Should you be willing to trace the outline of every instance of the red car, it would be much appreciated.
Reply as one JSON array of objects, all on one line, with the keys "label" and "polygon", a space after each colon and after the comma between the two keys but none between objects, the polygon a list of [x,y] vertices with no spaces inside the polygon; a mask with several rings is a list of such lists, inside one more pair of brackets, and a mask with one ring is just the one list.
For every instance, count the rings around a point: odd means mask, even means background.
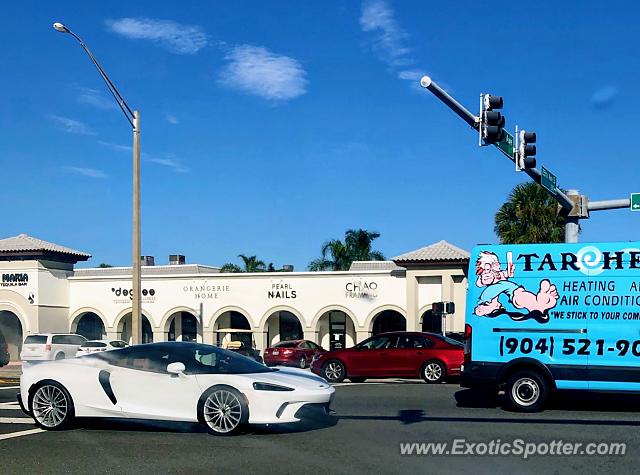
[{"label": "red car", "polygon": [[272,347],[267,348],[264,352],[264,363],[268,366],[282,365],[299,367],[300,368],[307,368],[316,355],[323,354],[325,350],[313,342],[306,340],[290,340],[288,341],[282,341],[276,344]]},{"label": "red car", "polygon": [[369,378],[388,378],[393,377],[422,378],[428,383],[439,383],[450,377],[459,376],[462,362],[464,349],[462,344],[439,334],[416,332],[390,332],[376,335],[351,348],[330,351],[321,354],[312,362],[311,371],[334,383],[340,382],[347,378],[353,382],[362,382]]}]

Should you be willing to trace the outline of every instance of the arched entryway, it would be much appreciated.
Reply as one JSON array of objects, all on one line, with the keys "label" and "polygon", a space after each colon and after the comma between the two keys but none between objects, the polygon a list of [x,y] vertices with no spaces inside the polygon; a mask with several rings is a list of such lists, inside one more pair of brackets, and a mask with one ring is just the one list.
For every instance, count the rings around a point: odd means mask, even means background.
[{"label": "arched entryway", "polygon": [[347,348],[354,346],[356,342],[356,329],[352,317],[342,310],[335,309],[324,312],[318,320],[316,328],[317,336],[319,345],[328,350]]},{"label": "arched entryway", "polygon": [[106,338],[105,326],[103,321],[100,316],[93,312],[84,312],[76,319],[75,323],[72,327],[72,332],[79,334],[90,340],[98,340]]},{"label": "arched entryway", "polygon": [[283,310],[273,312],[266,320],[264,327],[265,337],[267,346],[271,346],[277,342],[291,340],[298,340],[303,338],[303,332],[302,325],[299,318],[293,312]]},{"label": "arched entryway", "polygon": [[[131,333],[131,328],[132,322],[131,311],[120,319],[117,329],[118,338],[131,344],[132,340]],[[141,315],[142,325],[142,339],[141,343],[149,343],[153,342],[153,333],[151,325],[148,319],[145,315]]]},{"label": "arched entryway", "polygon": [[406,331],[406,319],[401,313],[395,310],[383,310],[376,315],[372,320],[371,333],[373,335],[386,332],[399,331]]},{"label": "arched entryway", "polygon": [[226,342],[233,341],[240,341],[248,348],[252,348],[256,346],[253,337],[251,325],[246,315],[239,311],[235,310],[228,310],[219,315],[216,320],[214,326],[214,343],[220,346],[224,346]]},{"label": "arched entryway", "polygon": [[4,311],[0,311],[0,332],[7,344],[7,348],[9,353],[10,361],[18,361],[23,341],[23,329],[19,318],[14,312],[2,310]]},{"label": "arched entryway", "polygon": [[427,310],[422,314],[421,319],[421,330],[424,332],[438,333],[442,334],[442,317],[431,310]]},{"label": "arched entryway", "polygon": [[167,335],[167,341],[202,342],[202,332],[200,323],[198,317],[190,312],[184,311],[177,311],[168,318],[166,331]]}]

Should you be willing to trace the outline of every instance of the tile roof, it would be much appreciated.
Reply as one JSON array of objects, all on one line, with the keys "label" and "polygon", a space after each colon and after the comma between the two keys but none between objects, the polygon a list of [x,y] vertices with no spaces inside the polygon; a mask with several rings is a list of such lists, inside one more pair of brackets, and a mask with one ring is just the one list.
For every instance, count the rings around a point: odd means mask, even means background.
[{"label": "tile roof", "polygon": [[403,268],[399,267],[392,261],[353,261],[348,271],[359,271],[382,270],[403,270]]},{"label": "tile roof", "polygon": [[411,262],[428,262],[451,261],[465,261],[470,259],[470,253],[462,249],[443,240],[419,249],[397,256],[392,259],[396,264]]},{"label": "tile roof", "polygon": [[90,258],[90,254],[79,251],[56,244],[42,240],[36,238],[25,234],[20,235],[3,239],[0,239],[0,252],[9,253],[40,252],[47,252],[61,254],[65,254],[81,258],[83,260]]}]

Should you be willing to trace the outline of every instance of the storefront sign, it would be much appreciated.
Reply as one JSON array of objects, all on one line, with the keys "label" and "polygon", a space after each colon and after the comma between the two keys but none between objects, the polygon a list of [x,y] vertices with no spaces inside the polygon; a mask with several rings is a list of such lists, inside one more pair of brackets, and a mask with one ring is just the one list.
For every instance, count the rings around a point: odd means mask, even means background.
[{"label": "storefront sign", "polygon": [[[113,302],[117,304],[129,304],[133,299],[133,290],[120,287],[118,288],[112,288],[111,291],[115,297]],[[148,289],[144,287],[141,291],[142,299],[142,303],[151,303],[155,302],[155,298],[156,292],[153,288]]]},{"label": "storefront sign", "polygon": [[27,273],[11,273],[9,274],[2,274],[0,285],[3,287],[24,286],[28,285],[29,278]]},{"label": "storefront sign", "polygon": [[378,284],[374,281],[366,281],[360,280],[358,281],[348,282],[345,286],[345,296],[348,298],[375,298],[379,295],[377,294]]},{"label": "storefront sign", "polygon": [[290,283],[277,282],[279,283],[272,283],[271,288],[267,293],[268,299],[293,299],[297,298],[297,292],[292,287]]},{"label": "storefront sign", "polygon": [[206,281],[203,283],[194,283],[189,285],[185,285],[182,287],[183,292],[192,294],[194,299],[199,300],[205,300],[218,299],[221,294],[230,292],[230,285],[223,285],[212,283]]}]

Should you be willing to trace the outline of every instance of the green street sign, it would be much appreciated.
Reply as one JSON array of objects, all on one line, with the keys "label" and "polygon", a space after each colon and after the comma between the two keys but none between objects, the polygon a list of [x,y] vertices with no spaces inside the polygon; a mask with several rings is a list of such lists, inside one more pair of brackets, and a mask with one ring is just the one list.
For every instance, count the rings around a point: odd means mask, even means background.
[{"label": "green street sign", "polygon": [[633,193],[631,194],[630,205],[630,210],[633,211],[640,211],[640,193]]},{"label": "green street sign", "polygon": [[555,195],[557,192],[557,179],[555,175],[548,170],[543,166],[541,169],[541,185],[550,192]]},{"label": "green street sign", "polygon": [[510,133],[505,130],[503,134],[503,138],[499,141],[495,142],[495,146],[501,151],[508,157],[514,161],[514,138]]}]

